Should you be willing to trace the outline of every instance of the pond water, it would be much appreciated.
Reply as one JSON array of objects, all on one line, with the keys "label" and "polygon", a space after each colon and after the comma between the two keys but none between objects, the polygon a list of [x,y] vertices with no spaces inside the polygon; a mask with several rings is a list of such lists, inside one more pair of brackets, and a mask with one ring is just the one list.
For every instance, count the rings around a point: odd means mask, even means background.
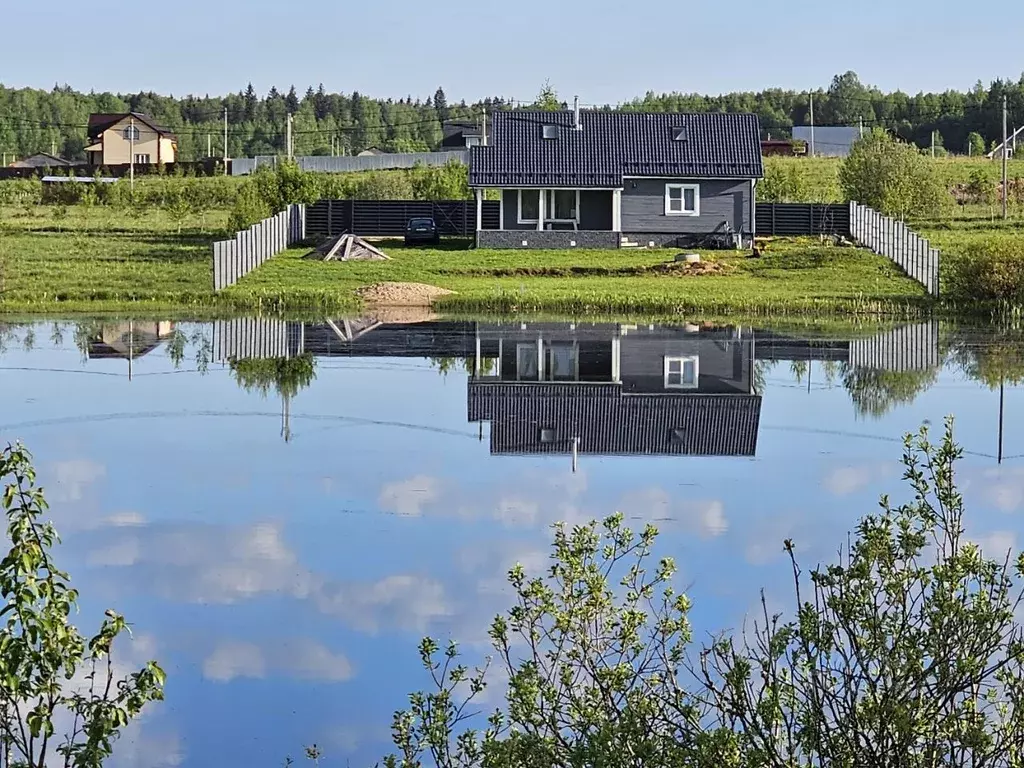
[{"label": "pond water", "polygon": [[134,640],[117,659],[124,668],[157,657],[168,671],[167,700],[130,727],[115,753],[117,765],[275,765],[315,741],[330,765],[370,765],[388,750],[391,715],[424,680],[415,646],[424,633],[459,639],[472,659],[484,654],[487,622],[510,601],[503,577],[513,562],[543,568],[553,521],[585,521],[621,510],[635,526],[654,520],[662,531],[658,551],[675,557],[691,597],[697,635],[739,626],[765,588],[772,605],[788,605],[782,540],[793,539],[804,564],[831,557],[858,517],[874,509],[880,493],[903,499],[899,462],[902,434],[953,414],[966,455],[959,476],[968,498],[970,536],[1002,552],[1024,534],[1024,389],[1012,384],[1024,350],[1018,340],[990,329],[953,329],[927,323],[818,336],[773,326],[745,327],[442,322],[406,325],[342,318],[318,324],[245,319],[212,323],[50,321],[0,327],[0,440],[22,439],[34,453],[63,542],[58,557],[82,592],[82,624],[91,631],[105,607],[116,607],[134,623]]}]

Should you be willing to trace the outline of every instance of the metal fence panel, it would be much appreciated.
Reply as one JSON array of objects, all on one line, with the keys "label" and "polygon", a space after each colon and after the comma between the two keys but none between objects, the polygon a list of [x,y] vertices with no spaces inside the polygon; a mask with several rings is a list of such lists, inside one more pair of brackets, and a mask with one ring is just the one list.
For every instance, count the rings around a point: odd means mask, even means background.
[{"label": "metal fence panel", "polygon": [[[427,166],[443,166],[450,162],[469,164],[469,150],[453,150],[440,152],[398,153],[385,153],[377,155],[334,157],[330,156],[301,156],[294,158],[297,165],[304,170],[313,172],[336,173],[413,168],[418,165]],[[264,166],[276,167],[280,161],[276,156],[232,159],[231,172],[234,176],[249,175],[259,167]]]},{"label": "metal fence panel", "polygon": [[305,239],[305,206],[294,205],[283,211],[236,234],[232,240],[215,242],[212,246],[213,278],[214,290],[218,291],[236,283],[239,279],[289,247]]},{"label": "metal fence panel", "polygon": [[929,242],[908,228],[905,223],[880,214],[872,209],[853,202],[849,206],[850,235],[855,242],[889,258],[910,277],[920,283],[930,295],[937,297],[939,293],[939,269],[940,255],[938,250],[932,248]]}]

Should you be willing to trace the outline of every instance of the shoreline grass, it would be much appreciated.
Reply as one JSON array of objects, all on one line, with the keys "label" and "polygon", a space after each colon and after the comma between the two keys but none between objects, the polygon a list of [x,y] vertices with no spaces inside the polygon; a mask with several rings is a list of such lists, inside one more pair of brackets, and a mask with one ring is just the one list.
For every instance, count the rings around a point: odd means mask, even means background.
[{"label": "shoreline grass", "polygon": [[[1024,308],[993,303],[954,304],[931,299],[888,260],[859,249],[825,246],[815,238],[773,241],[759,259],[737,252],[703,252],[702,258],[720,266],[721,274],[679,275],[668,265],[677,250],[632,250],[500,251],[467,249],[465,243],[447,242],[437,249],[407,249],[397,240],[381,244],[393,259],[387,262],[327,263],[303,260],[306,248],[284,252],[218,295],[212,292],[211,242],[229,236],[226,210],[174,221],[165,210],[150,209],[134,215],[103,206],[31,206],[0,208],[0,316],[15,313],[80,315],[129,313],[214,318],[241,313],[320,315],[360,311],[357,289],[383,281],[428,283],[457,292],[435,305],[439,314],[512,316],[721,317],[831,318],[848,316],[870,320],[905,320],[933,316],[973,316],[987,320],[1022,317]],[[933,232],[938,246],[945,231],[951,241],[964,232],[1013,236],[1021,230],[1019,220],[988,230],[989,215],[976,215],[957,221],[921,222],[924,232]]]}]

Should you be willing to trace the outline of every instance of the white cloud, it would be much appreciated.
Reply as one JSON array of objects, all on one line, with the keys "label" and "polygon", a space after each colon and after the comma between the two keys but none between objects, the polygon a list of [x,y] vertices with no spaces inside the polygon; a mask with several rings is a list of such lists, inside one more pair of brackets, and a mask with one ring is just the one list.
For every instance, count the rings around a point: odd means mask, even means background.
[{"label": "white cloud", "polygon": [[970,477],[965,485],[965,492],[975,489],[975,482],[979,487],[977,492],[981,499],[1000,511],[1008,513],[1016,511],[1024,504],[1024,467],[1003,467],[986,468],[973,483]]},{"label": "white cloud", "polygon": [[116,575],[113,569],[109,575],[115,589],[138,588],[174,600],[194,603],[231,604],[269,595],[282,595],[309,602],[322,613],[336,617],[361,630],[374,633],[390,626],[419,632],[452,615],[455,610],[441,582],[416,574],[394,574],[374,582],[343,581],[309,570],[285,541],[279,524],[263,523],[240,528],[192,524],[112,529],[104,532],[102,544],[87,554],[89,564],[134,569],[130,580]]},{"label": "white cloud", "polygon": [[105,465],[86,459],[75,459],[73,460],[55,462],[51,464],[45,476],[53,479],[53,486],[47,488],[48,500],[52,503],[69,503],[81,501],[87,488],[92,484],[106,475]]},{"label": "white cloud", "polygon": [[262,647],[250,642],[230,640],[222,641],[203,661],[203,674],[207,679],[219,682],[227,682],[239,678],[254,678],[259,679],[276,674],[299,679],[326,682],[340,682],[350,679],[353,674],[353,667],[345,655],[335,652],[310,639],[301,638],[295,640],[274,642]]},{"label": "white cloud", "polygon": [[437,621],[454,615],[455,609],[441,583],[432,579],[410,574],[396,574],[371,583],[344,582],[324,583],[316,591],[314,601],[321,612],[341,619],[352,626],[366,633],[375,634],[385,627],[396,627],[417,632],[424,632]]},{"label": "white cloud", "polygon": [[979,545],[984,556],[990,559],[1002,561],[1009,552],[1017,552],[1017,535],[1010,531],[994,531],[983,535],[971,537],[974,542]]},{"label": "white cloud", "polygon": [[385,485],[379,495],[378,504],[384,511],[393,512],[401,516],[414,517],[422,516],[424,506],[437,500],[440,494],[440,482],[435,478],[424,475],[418,475],[410,479]]},{"label": "white cloud", "polygon": [[261,678],[265,676],[267,664],[261,649],[253,643],[228,641],[219,645],[202,663],[204,678],[219,682],[228,682],[237,678]]},{"label": "white cloud", "polygon": [[871,463],[862,465],[853,465],[833,468],[825,474],[822,483],[826,490],[837,496],[845,496],[854,494],[867,488],[873,484],[892,478],[894,474],[893,465],[889,463]]},{"label": "white cloud", "polygon": [[729,529],[729,524],[722,501],[715,499],[689,499],[672,497],[664,488],[654,487],[630,493],[623,497],[618,508],[628,518],[644,522],[653,522],[657,527],[668,529],[677,526],[695,533],[703,539],[712,539],[725,534]]}]

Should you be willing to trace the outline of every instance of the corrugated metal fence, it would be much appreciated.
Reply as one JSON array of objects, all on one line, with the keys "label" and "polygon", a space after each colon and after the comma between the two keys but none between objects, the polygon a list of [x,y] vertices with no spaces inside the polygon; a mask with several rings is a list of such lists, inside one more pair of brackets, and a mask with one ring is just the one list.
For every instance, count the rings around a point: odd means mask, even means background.
[{"label": "corrugated metal fence", "polygon": [[896,372],[927,370],[937,368],[940,364],[938,337],[939,333],[937,321],[902,326],[867,339],[859,339],[851,341],[849,351],[849,362],[853,367]]},{"label": "corrugated metal fence", "polygon": [[[469,200],[422,201],[387,200],[322,200],[308,207],[307,218],[308,235],[329,236],[351,233],[361,236],[402,236],[410,219],[419,217],[433,218],[443,235],[452,236],[472,236],[476,230],[476,202]],[[483,201],[483,229],[498,229],[500,221],[500,201]]]},{"label": "corrugated metal fence", "polygon": [[285,210],[235,235],[233,240],[213,242],[213,253],[214,290],[218,291],[233,284],[270,258],[305,239],[306,205],[294,204]]},{"label": "corrugated metal fence", "polygon": [[838,235],[846,237],[850,236],[850,207],[845,204],[766,203],[757,203],[756,208],[756,235],[761,236],[793,236]]},{"label": "corrugated metal fence", "polygon": [[890,259],[900,267],[908,276],[922,284],[930,295],[939,297],[939,279],[940,252],[931,246],[928,240],[917,235],[902,222],[883,215],[868,207],[854,202],[850,204],[851,237],[857,242]]},{"label": "corrugated metal fence", "polygon": [[[386,153],[378,155],[332,157],[333,156],[304,156],[293,158],[299,167],[306,171],[332,173],[411,168],[417,165],[430,166],[443,166],[450,162],[468,164],[469,154],[468,150],[453,150],[442,152],[399,153]],[[238,158],[232,160],[231,173],[235,176],[248,175],[261,166],[275,167],[279,161],[278,156],[260,156],[252,158]]]},{"label": "corrugated metal fence", "polygon": [[228,320],[216,320],[213,325],[213,347],[216,361],[221,363],[242,359],[261,359],[294,357],[302,353],[304,324],[268,318],[239,318]]}]

